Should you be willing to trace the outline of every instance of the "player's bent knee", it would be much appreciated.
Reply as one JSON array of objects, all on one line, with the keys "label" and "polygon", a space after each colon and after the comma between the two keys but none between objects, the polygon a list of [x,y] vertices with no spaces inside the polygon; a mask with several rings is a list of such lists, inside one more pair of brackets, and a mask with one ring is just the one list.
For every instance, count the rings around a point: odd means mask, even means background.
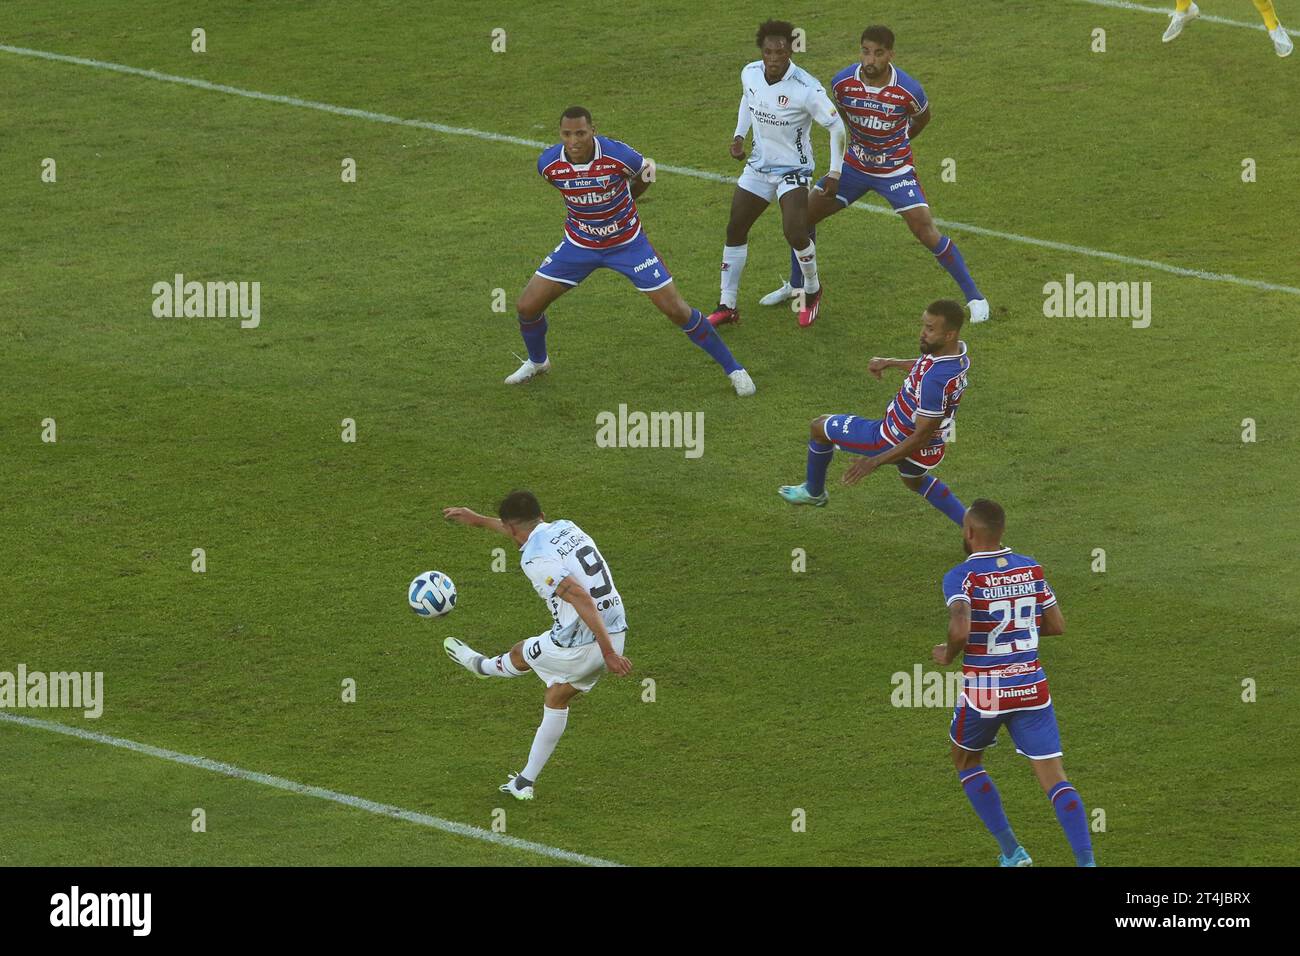
[{"label": "player's bent knee", "polygon": [[526,660],[523,653],[523,642],[521,641],[512,647],[510,651],[510,656],[512,664],[518,669],[522,671],[527,671],[531,669]]},{"label": "player's bent knee", "polygon": [[810,424],[810,432],[812,437],[824,442],[829,440],[825,430],[825,425],[831,416],[821,416],[814,419]]}]

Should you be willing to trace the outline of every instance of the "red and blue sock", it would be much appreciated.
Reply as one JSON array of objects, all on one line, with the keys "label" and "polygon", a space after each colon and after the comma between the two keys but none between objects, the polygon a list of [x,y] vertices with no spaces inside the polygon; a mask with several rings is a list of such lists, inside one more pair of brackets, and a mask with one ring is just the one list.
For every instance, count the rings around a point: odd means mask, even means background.
[{"label": "red and blue sock", "polygon": [[970,769],[958,771],[959,780],[967,797],[978,816],[997,841],[1004,856],[1010,857],[1020,845],[1013,832],[1004,812],[999,793],[991,778],[981,765]]},{"label": "red and blue sock", "polygon": [[1047,796],[1067,837],[1076,860],[1078,866],[1095,866],[1086,812],[1078,793],[1068,781],[1062,781],[1051,788]]},{"label": "red and blue sock", "polygon": [[693,309],[689,320],[682,330],[692,342],[709,354],[722,368],[728,374],[743,367],[734,358],[714,327],[707,321],[698,309]]},{"label": "red and blue sock", "polygon": [[976,286],[957,246],[951,239],[945,236],[941,236],[938,244],[932,250],[938,262],[952,277],[959,285],[964,296],[968,300],[983,298]]},{"label": "red and blue sock", "polygon": [[917,491],[926,501],[939,510],[960,527],[963,523],[966,507],[950,490],[946,484],[931,475],[926,475]]},{"label": "red and blue sock", "polygon": [[531,320],[526,320],[522,316],[518,317],[521,335],[524,341],[530,361],[538,365],[544,364],[547,359],[546,337],[548,326],[545,312]]}]

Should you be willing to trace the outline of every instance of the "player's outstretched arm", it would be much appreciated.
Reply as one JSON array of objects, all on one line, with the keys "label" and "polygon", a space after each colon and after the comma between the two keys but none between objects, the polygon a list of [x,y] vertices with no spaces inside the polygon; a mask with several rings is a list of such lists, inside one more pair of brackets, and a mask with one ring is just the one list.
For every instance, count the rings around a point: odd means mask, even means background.
[{"label": "player's outstretched arm", "polygon": [[934,646],[932,655],[935,662],[945,666],[950,664],[960,656],[969,638],[971,621],[970,604],[964,600],[953,600],[950,606],[950,617],[947,643]]},{"label": "player's outstretched arm", "polygon": [[873,357],[868,366],[868,372],[878,380],[882,378],[882,372],[886,369],[891,368],[910,369],[915,363],[915,359],[901,359]]},{"label": "player's outstretched arm", "polygon": [[612,642],[594,602],[586,588],[570,576],[563,579],[555,591],[555,595],[573,606],[581,619],[594,634],[602,652],[607,668],[617,676],[624,676],[631,671],[631,661],[614,650]]},{"label": "player's outstretched arm", "polygon": [[443,509],[443,515],[446,520],[471,526],[485,528],[508,536],[510,533],[499,519],[479,514],[467,508],[461,507],[449,507]]},{"label": "player's outstretched arm", "polygon": [[1065,622],[1058,602],[1042,612],[1042,624],[1039,629],[1041,634],[1048,636],[1055,636],[1065,634]]}]

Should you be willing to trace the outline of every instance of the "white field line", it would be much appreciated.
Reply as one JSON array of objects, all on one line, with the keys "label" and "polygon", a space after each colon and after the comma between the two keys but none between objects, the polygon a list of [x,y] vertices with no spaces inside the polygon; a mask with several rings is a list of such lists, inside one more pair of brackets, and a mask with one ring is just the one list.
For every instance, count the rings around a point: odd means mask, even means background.
[{"label": "white field line", "polygon": [[[1092,5],[1161,15],[1167,17],[1174,12],[1173,0],[1162,7],[1158,7],[1119,0],[1075,0]],[[1200,21],[1267,32],[1261,17],[1249,22],[1239,21],[1206,14],[1202,12],[1199,17]],[[1300,30],[1286,29],[1287,33],[1293,36],[1300,36]]]},{"label": "white field line", "polygon": [[[0,722],[53,732],[146,755],[305,796],[329,801],[371,813],[561,861],[591,866],[620,866],[620,864],[417,812],[241,768],[228,764],[58,723],[0,711]],[[437,865],[438,861],[414,861],[428,865]]]},{"label": "white field line", "polygon": [[[188,86],[200,89],[377,122],[429,130],[434,132],[531,147],[538,150],[546,148],[550,143],[479,130],[399,117],[276,94],[270,94],[108,62],[0,44],[0,52],[74,64]],[[945,229],[962,232],[1164,272],[1179,276],[1229,284],[1260,290],[1300,296],[1300,288],[1266,282],[1228,274],[1188,268],[1077,245],[1046,240],[954,221],[935,218],[935,223]],[[697,169],[657,163],[657,170],[727,184],[734,183],[734,177]],[[893,216],[892,210],[879,205],[854,204],[853,209]]]}]

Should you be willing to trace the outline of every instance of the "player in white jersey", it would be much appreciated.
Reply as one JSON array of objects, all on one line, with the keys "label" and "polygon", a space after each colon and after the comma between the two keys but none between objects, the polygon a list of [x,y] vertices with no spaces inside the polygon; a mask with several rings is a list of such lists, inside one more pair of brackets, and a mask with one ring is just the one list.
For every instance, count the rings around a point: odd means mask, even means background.
[{"label": "player in white jersey", "polygon": [[567,723],[569,701],[579,693],[591,690],[606,669],[621,677],[631,672],[631,662],[623,655],[627,627],[623,602],[607,566],[594,541],[574,523],[563,519],[548,523],[536,497],[529,491],[514,491],[500,503],[496,519],[459,507],[444,508],[445,519],[497,531],[510,537],[520,546],[522,570],[551,611],[553,622],[549,631],[515,644],[509,651],[492,658],[478,653],[458,638],[448,637],[443,644],[448,657],[478,677],[519,677],[531,670],[546,683],[542,721],[534,737],[527,764],[519,775],[513,774],[499,789],[521,800],[532,800],[535,780],[554,751]]},{"label": "player in white jersey", "polygon": [[714,326],[739,321],[737,303],[740,281],[746,261],[749,230],[774,198],[781,207],[784,234],[798,260],[804,276],[804,300],[799,311],[799,324],[806,327],[816,320],[822,296],[813,242],[808,230],[808,186],[815,165],[810,131],[814,121],[830,131],[831,160],[825,188],[833,196],[842,168],[846,129],[838,112],[818,80],[791,61],[794,27],[788,22],[770,20],[759,26],[757,40],[763,58],[746,65],[741,72],[742,91],[737,126],[729,151],[735,160],[744,158],[744,136],[752,129],[753,137],[751,153],[734,192],[723,255],[720,305],[708,318]]}]

